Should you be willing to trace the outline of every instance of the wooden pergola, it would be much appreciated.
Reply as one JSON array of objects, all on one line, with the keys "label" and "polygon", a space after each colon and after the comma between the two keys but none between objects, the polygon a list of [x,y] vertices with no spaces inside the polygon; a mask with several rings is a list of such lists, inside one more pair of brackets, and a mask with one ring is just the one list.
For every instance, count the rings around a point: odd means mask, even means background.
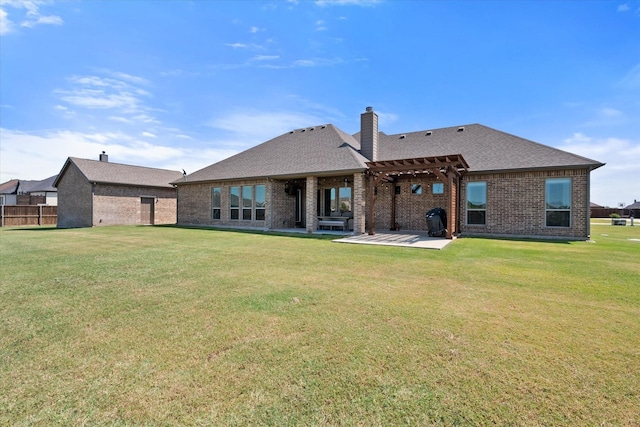
[{"label": "wooden pergola", "polygon": [[[393,160],[367,162],[369,181],[369,220],[368,235],[375,235],[375,202],[377,197],[375,193],[375,186],[383,182],[395,183],[399,177],[409,175],[413,176],[421,174],[433,174],[448,184],[446,192],[447,202],[447,227],[446,237],[450,240],[456,231],[457,193],[460,177],[468,170],[469,166],[461,154]],[[391,225],[395,224],[395,191],[391,191]]]}]

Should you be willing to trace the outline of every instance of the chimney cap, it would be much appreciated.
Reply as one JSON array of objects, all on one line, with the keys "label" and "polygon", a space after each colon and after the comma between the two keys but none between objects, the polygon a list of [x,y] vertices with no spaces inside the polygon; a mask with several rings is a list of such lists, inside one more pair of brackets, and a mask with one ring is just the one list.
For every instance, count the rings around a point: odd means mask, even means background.
[{"label": "chimney cap", "polygon": [[373,107],[371,106],[367,106],[366,108],[366,112],[371,112],[373,111]]}]

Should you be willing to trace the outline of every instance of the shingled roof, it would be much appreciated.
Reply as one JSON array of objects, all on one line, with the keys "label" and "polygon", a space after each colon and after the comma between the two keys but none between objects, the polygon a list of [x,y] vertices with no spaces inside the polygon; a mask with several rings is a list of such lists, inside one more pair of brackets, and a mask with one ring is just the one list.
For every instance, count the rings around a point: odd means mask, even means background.
[{"label": "shingled roof", "polygon": [[[366,158],[359,153],[360,143],[350,135],[330,124],[294,130],[221,161],[188,175],[186,183],[206,181],[266,177],[287,177],[344,173],[350,173],[366,169]],[[181,179],[174,183],[179,184],[186,182]]]},{"label": "shingled roof", "polygon": [[4,183],[0,184],[0,194],[16,194],[19,184],[20,181],[17,179],[12,179]]},{"label": "shingled roof", "polygon": [[454,153],[460,153],[468,163],[470,172],[479,172],[540,169],[572,167],[589,167],[594,169],[604,164],[599,162],[561,150],[490,128],[480,124],[466,125],[414,132],[403,134],[387,135],[380,131],[379,138],[378,160],[389,160],[407,158],[438,156]]},{"label": "shingled roof", "polygon": [[20,181],[20,185],[19,192],[26,194],[36,192],[54,192],[58,190],[52,185],[57,177],[57,175],[53,176],[43,180],[37,181],[29,180],[31,181],[23,180]]},{"label": "shingled roof", "polygon": [[181,172],[177,171],[122,164],[71,157],[69,157],[53,185],[57,187],[60,179],[71,164],[75,164],[82,174],[91,182],[106,184],[114,184],[151,187],[165,187],[172,188],[171,182],[183,177]]},{"label": "shingled roof", "polygon": [[[478,124],[466,125],[392,135],[379,132],[377,161],[441,156],[451,154],[461,154],[468,164],[470,172],[484,172],[575,167],[594,169],[603,165],[602,163]],[[350,135],[329,124],[315,127],[294,130],[188,175],[185,180],[176,181],[175,184],[222,180],[268,177],[301,177],[309,175],[324,175],[340,173],[351,173],[368,168],[366,164],[369,160],[360,153],[360,132]]]}]

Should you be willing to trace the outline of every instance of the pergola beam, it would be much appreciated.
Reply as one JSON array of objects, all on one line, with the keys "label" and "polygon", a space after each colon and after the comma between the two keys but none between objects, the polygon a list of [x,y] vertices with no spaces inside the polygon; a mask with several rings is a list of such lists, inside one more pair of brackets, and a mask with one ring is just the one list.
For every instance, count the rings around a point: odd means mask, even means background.
[{"label": "pergola beam", "polygon": [[375,235],[375,211],[374,207],[376,199],[375,192],[375,185],[381,182],[394,182],[397,177],[407,174],[417,175],[422,174],[433,174],[448,184],[447,204],[449,211],[447,229],[447,238],[452,238],[452,231],[454,227],[453,213],[457,206],[457,202],[453,196],[452,185],[458,185],[459,179],[464,172],[468,171],[469,165],[460,153],[451,155],[381,161],[367,162],[369,178],[369,235]]}]

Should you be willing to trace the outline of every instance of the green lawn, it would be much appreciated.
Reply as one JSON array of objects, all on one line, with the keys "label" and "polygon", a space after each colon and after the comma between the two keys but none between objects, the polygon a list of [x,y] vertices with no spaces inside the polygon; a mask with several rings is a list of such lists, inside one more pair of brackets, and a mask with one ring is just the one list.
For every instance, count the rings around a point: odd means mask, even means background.
[{"label": "green lawn", "polygon": [[460,238],[442,251],[332,243],[329,239],[166,227],[110,227],[64,230],[42,228],[0,229],[0,425],[493,425],[575,425],[638,426],[640,418],[640,226],[614,227],[605,221],[592,225],[592,242],[548,242]]}]

